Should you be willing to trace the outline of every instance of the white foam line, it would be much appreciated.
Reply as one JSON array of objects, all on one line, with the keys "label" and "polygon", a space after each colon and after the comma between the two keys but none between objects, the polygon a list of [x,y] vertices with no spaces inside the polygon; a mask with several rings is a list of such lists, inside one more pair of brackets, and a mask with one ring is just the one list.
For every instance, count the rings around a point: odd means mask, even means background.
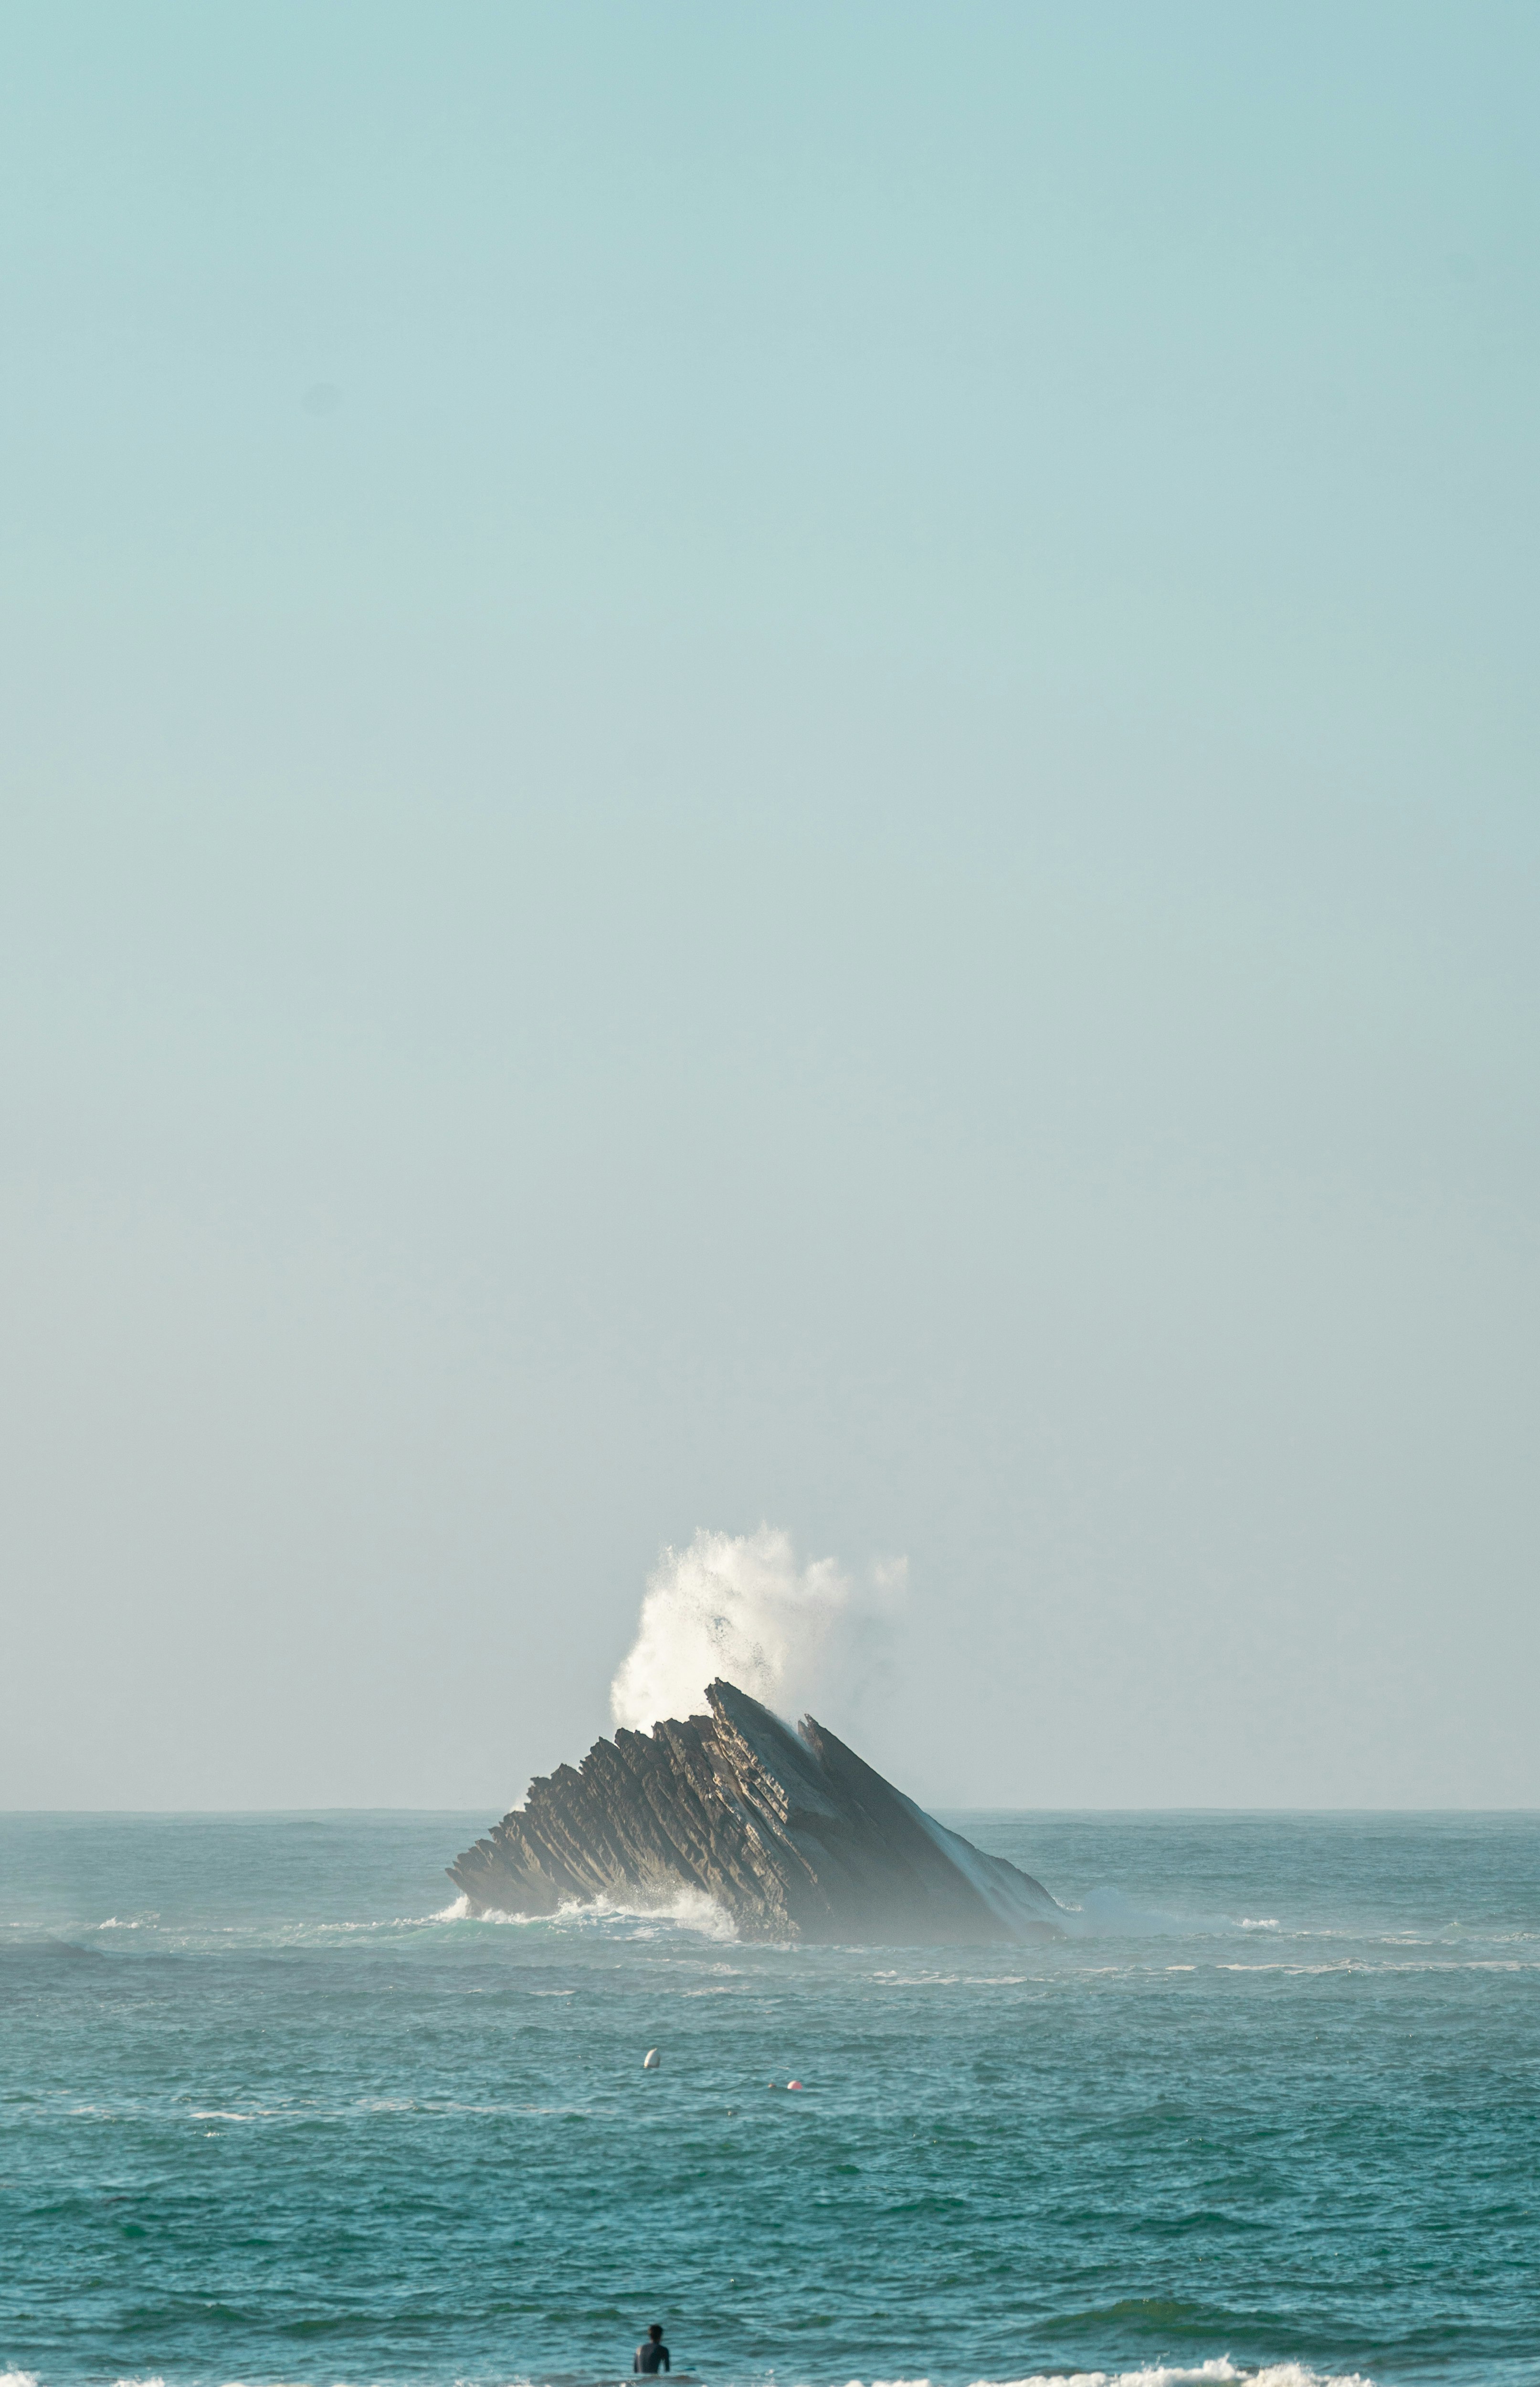
[{"label": "white foam line", "polygon": [[[1371,2387],[1371,2382],[1358,2373],[1324,2375],[1294,2362],[1268,2365],[1254,2372],[1236,2367],[1226,2357],[1214,2357],[1196,2367],[1155,2365],[1118,2373],[1089,2372],[1038,2374],[1010,2381],[978,2381],[972,2387]],[[873,2381],[870,2387],[930,2387],[929,2381]],[[847,2387],[864,2387],[860,2381],[851,2381]]]}]

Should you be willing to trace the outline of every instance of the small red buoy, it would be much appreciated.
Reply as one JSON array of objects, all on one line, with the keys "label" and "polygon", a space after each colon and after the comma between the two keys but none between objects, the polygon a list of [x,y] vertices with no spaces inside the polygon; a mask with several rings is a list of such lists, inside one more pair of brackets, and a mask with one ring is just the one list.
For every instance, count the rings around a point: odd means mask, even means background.
[{"label": "small red buoy", "polygon": [[801,2090],[803,2085],[800,2080],[792,2079],[787,2083],[789,2090]]}]

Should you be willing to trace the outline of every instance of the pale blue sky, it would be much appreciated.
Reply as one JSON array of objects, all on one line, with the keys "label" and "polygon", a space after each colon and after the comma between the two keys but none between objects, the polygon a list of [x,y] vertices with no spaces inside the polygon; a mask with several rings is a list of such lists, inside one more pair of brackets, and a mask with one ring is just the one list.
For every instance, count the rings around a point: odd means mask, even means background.
[{"label": "pale blue sky", "polygon": [[7,1804],[480,1803],[587,1745],[659,1546],[770,1519],[811,1555],[909,1557],[910,1598],[883,1684],[845,1724],[924,1797],[1005,1803],[1537,1803],[1535,607],[1540,21],[1532,6],[11,6],[0,40],[6,1017],[0,1579],[16,1672],[0,1797]]}]

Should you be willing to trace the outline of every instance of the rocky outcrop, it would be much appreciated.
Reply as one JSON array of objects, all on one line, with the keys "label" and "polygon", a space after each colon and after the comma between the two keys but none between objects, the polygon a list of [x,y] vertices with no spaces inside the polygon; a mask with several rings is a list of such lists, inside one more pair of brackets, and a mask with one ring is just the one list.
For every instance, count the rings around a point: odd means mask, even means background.
[{"label": "rocky outcrop", "polygon": [[524,1808],[514,1810],[448,1869],[473,1912],[544,1915],[575,1901],[666,1905],[687,1890],[701,1891],[732,1917],[743,1938],[857,1944],[953,1944],[1060,1936],[1061,1909],[1036,1880],[939,1825],[811,1717],[794,1734],[769,1710],[724,1679],[708,1688],[710,1712],[598,1741],[577,1769],[566,1765],[531,1784]]}]

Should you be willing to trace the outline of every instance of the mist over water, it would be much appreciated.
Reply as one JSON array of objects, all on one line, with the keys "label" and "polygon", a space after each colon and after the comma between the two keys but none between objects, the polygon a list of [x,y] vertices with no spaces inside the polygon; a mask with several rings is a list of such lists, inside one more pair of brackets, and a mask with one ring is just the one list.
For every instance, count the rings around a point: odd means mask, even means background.
[{"label": "mist over water", "polygon": [[610,1695],[614,1726],[646,1729],[660,1720],[701,1712],[707,1684],[721,1674],[789,1718],[826,1701],[839,1711],[856,1703],[881,1660],[891,1617],[904,1587],[904,1561],[893,1560],[857,1578],[830,1557],[800,1563],[789,1534],[766,1524],[747,1535],[701,1530],[686,1550],[665,1549],[647,1585],[634,1643],[615,1673]]}]

